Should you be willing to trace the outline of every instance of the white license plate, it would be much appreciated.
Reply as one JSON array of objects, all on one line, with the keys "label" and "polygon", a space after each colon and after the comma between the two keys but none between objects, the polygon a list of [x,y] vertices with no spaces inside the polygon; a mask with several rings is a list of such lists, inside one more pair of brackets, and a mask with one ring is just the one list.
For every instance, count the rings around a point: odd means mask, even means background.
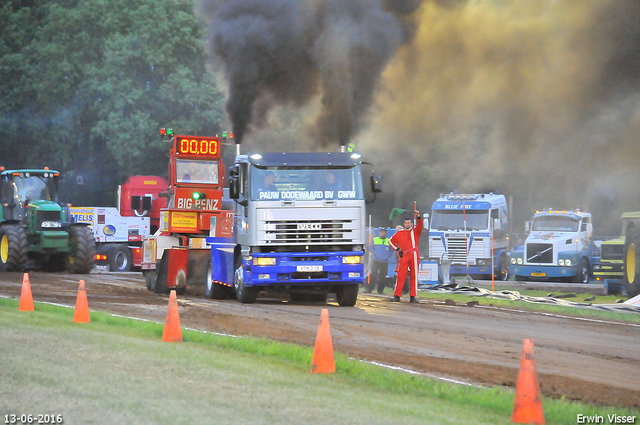
[{"label": "white license plate", "polygon": [[95,265],[96,272],[97,271],[102,271],[109,272],[110,270],[110,266],[108,265]]},{"label": "white license plate", "polygon": [[349,272],[349,277],[351,278],[355,278],[360,277],[360,273],[354,272]]},{"label": "white license plate", "polygon": [[302,265],[304,266],[297,266],[297,271],[300,272],[319,272],[323,270],[323,266],[319,265],[315,266],[306,266]]}]

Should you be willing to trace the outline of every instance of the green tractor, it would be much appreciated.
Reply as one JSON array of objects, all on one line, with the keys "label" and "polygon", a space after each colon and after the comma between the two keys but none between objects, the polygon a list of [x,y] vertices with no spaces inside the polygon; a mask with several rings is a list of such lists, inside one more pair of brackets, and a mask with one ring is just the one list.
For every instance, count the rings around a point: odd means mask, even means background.
[{"label": "green tractor", "polygon": [[627,293],[630,298],[640,294],[640,212],[628,212],[623,214],[623,236],[625,236],[624,263],[623,285],[626,287]]},{"label": "green tractor", "polygon": [[91,229],[84,224],[74,223],[67,204],[58,203],[57,184],[59,172],[46,169],[10,170],[0,169],[0,271],[24,271],[28,263],[34,267],[50,271],[61,271],[66,270],[72,273],[87,274],[93,268],[95,260],[95,241]]}]

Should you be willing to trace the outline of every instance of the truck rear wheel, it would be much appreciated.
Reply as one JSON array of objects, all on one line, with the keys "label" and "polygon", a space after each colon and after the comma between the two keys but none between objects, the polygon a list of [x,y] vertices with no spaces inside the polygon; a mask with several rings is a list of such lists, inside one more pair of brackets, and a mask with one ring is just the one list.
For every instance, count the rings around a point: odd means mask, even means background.
[{"label": "truck rear wheel", "polygon": [[110,270],[116,272],[127,272],[131,270],[133,261],[132,257],[132,253],[130,249],[126,246],[120,245],[115,245],[113,250],[109,258]]},{"label": "truck rear wheel", "polygon": [[213,282],[212,277],[213,271],[213,267],[211,262],[208,267],[207,275],[207,279],[205,283],[205,297],[218,300],[223,300],[227,298],[228,294],[228,289],[220,284]]},{"label": "truck rear wheel", "polygon": [[356,303],[359,290],[359,285],[355,284],[346,284],[336,288],[336,298],[339,306],[354,306]]},{"label": "truck rear wheel", "polygon": [[257,293],[256,288],[247,288],[244,283],[243,268],[241,264],[236,267],[234,275],[234,288],[236,293],[236,297],[239,302],[244,303],[254,303],[257,297]]},{"label": "truck rear wheel", "polygon": [[27,233],[26,229],[21,224],[11,224],[0,227],[0,271],[23,271],[26,265],[28,258]]},{"label": "truck rear wheel", "polygon": [[574,277],[574,283],[588,283],[590,274],[589,265],[588,261],[584,258],[582,258],[579,263],[576,274]]},{"label": "truck rear wheel", "polygon": [[624,260],[624,281],[623,283],[630,298],[634,297],[640,293],[640,234],[637,232],[632,232],[631,234],[627,233]]},{"label": "truck rear wheel", "polygon": [[93,234],[90,228],[83,226],[71,226],[68,231],[69,239],[69,252],[67,258],[67,269],[70,273],[79,274],[88,274],[94,266],[95,260],[95,253],[96,249]]},{"label": "truck rear wheel", "polygon": [[146,286],[149,291],[155,291],[156,283],[156,271],[154,270],[147,270],[143,272],[143,274],[145,278],[145,282]]}]

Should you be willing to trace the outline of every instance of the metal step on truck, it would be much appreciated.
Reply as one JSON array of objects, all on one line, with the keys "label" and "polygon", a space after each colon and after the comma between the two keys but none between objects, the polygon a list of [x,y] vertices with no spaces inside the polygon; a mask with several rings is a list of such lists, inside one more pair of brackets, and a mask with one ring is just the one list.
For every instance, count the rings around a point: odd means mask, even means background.
[{"label": "metal step on truck", "polygon": [[600,252],[599,244],[593,240],[593,226],[590,213],[578,210],[561,210],[545,209],[535,213],[531,222],[527,222],[525,230],[528,235],[524,246],[511,250],[510,255],[510,269],[516,280],[555,280],[582,283],[588,283],[592,273],[593,267],[599,264]]}]

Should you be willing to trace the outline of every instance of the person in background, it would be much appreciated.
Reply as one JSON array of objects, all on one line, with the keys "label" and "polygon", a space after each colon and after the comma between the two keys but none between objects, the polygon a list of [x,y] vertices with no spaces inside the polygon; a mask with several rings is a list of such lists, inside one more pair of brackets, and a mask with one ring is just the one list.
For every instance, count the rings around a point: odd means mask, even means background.
[{"label": "person in background", "polygon": [[419,263],[420,258],[419,251],[419,241],[421,233],[423,229],[423,220],[418,210],[414,211],[417,221],[416,226],[413,226],[411,218],[405,218],[404,223],[404,229],[397,232],[390,240],[389,246],[398,253],[399,257],[395,290],[392,302],[400,302],[400,298],[407,274],[409,271],[410,281],[410,286],[409,291],[411,303],[418,303],[417,294],[417,286]]},{"label": "person in background", "polygon": [[373,256],[370,278],[370,282],[365,285],[365,293],[371,293],[374,287],[379,294],[383,293],[385,285],[385,282],[389,261],[394,252],[389,245],[389,238],[387,238],[387,229],[381,227],[379,236],[374,238],[369,248],[369,249]]},{"label": "person in background", "polygon": [[274,183],[275,181],[275,173],[272,171],[268,170],[265,174],[264,181],[264,185],[259,190],[262,192],[273,192],[278,191],[278,190]]}]

